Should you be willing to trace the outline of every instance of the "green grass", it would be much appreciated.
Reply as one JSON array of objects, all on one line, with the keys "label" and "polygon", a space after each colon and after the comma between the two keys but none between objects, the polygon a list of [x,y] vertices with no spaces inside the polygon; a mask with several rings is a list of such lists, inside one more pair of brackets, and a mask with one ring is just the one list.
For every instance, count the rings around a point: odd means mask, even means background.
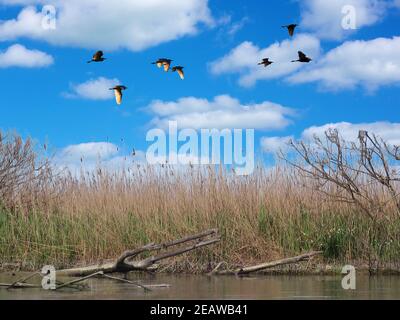
[{"label": "green grass", "polygon": [[184,219],[177,219],[173,213],[162,215],[156,212],[145,219],[133,211],[120,215],[111,214],[101,215],[89,211],[85,214],[73,215],[57,212],[47,214],[32,212],[26,215],[11,213],[0,209],[0,262],[21,262],[28,268],[34,269],[46,264],[54,264],[59,268],[71,266],[82,263],[96,262],[102,259],[113,258],[123,251],[153,241],[162,241],[179,237],[192,232],[210,227],[218,227],[222,236],[222,244],[186,255],[185,262],[195,263],[199,270],[210,262],[225,261],[232,265],[247,262],[260,262],[280,256],[294,255],[313,250],[323,250],[323,260],[328,263],[343,264],[353,261],[367,263],[372,256],[382,264],[398,262],[400,249],[400,224],[398,218],[389,223],[381,223],[374,226],[369,218],[354,212],[329,212],[313,214],[302,207],[297,214],[285,215],[270,211],[263,205],[256,214],[242,213],[242,222],[232,218],[233,213],[228,210],[214,213],[207,224],[200,220],[204,218],[194,210],[185,214]]}]

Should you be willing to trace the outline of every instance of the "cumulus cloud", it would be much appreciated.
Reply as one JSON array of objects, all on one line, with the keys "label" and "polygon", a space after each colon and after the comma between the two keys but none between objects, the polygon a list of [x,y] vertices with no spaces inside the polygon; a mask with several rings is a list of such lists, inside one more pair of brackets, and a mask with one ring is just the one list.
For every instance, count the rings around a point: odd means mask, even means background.
[{"label": "cumulus cloud", "polygon": [[243,104],[238,100],[228,95],[220,95],[211,100],[203,99],[192,97],[186,97],[172,102],[154,101],[148,106],[148,110],[156,116],[152,121],[152,125],[161,128],[168,128],[168,121],[177,121],[179,128],[208,129],[223,129],[227,128],[252,129],[268,130],[281,129],[287,127],[291,122],[291,117],[295,115],[295,110],[267,101],[260,103]]},{"label": "cumulus cloud", "polygon": [[[213,26],[214,22],[209,9],[207,0],[174,0],[170,1],[156,0],[121,0],[117,1],[99,0],[0,0],[0,4],[7,5],[24,5],[17,17],[0,22],[0,41],[11,40],[23,37],[45,41],[55,45],[70,46],[95,49],[102,48],[107,50],[125,48],[135,51],[141,50],[188,35],[196,34],[199,30],[199,25]],[[42,11],[42,5],[54,5],[57,10],[57,27],[54,31],[42,27],[43,16]]]},{"label": "cumulus cloud", "polygon": [[[347,122],[340,122],[338,123],[332,123],[319,126],[313,126],[306,129],[302,132],[300,139],[307,142],[312,141],[314,136],[323,137],[326,132],[331,129],[337,129],[341,137],[347,141],[353,142],[357,141],[360,129],[368,131],[370,135],[374,134],[385,141],[390,145],[400,145],[400,123],[383,122],[365,123],[361,123],[355,124]],[[261,144],[262,148],[265,153],[275,153],[281,149],[283,150],[287,149],[287,142],[294,137],[263,137],[261,140]]]},{"label": "cumulus cloud", "polygon": [[0,68],[18,67],[27,68],[37,68],[46,67],[54,63],[53,57],[41,51],[37,50],[31,50],[19,44],[16,44],[11,46],[3,52],[0,51]]},{"label": "cumulus cloud", "polygon": [[[139,173],[141,167],[151,166],[154,172],[163,172],[163,166],[169,162],[168,168],[173,168],[175,173],[179,173],[186,174],[188,170],[192,170],[191,166],[196,166],[196,169],[200,169],[203,159],[198,155],[193,155],[171,152],[164,156],[159,156],[155,158],[147,158],[146,153],[140,150],[136,150],[134,156],[126,152],[125,148],[109,142],[91,142],[71,145],[57,151],[52,162],[54,169],[58,172],[68,172],[75,176],[79,177],[82,172],[87,173],[92,173],[99,169],[103,169],[108,173],[124,173],[128,175]],[[179,164],[174,165],[170,163],[170,157],[179,159]]]},{"label": "cumulus cloud", "polygon": [[368,131],[371,135],[374,134],[386,141],[388,144],[395,145],[400,145],[400,123],[381,122],[369,123],[364,123],[356,124],[345,122],[336,123],[328,124],[321,126],[314,126],[307,129],[302,133],[302,138],[308,140],[312,139],[314,135],[319,136],[323,136],[326,131],[330,129],[337,129],[340,134],[345,140],[350,141],[356,141],[360,130],[364,130]]},{"label": "cumulus cloud", "polygon": [[245,16],[239,20],[235,21],[232,20],[232,16],[228,15],[223,15],[222,17],[217,20],[216,24],[220,26],[219,30],[217,34],[217,39],[222,42],[227,40],[232,41],[237,33],[241,31],[250,20],[247,16]]},{"label": "cumulus cloud", "polygon": [[92,171],[99,167],[109,170],[110,172],[125,169],[133,164],[133,160],[136,163],[145,163],[145,153],[141,151],[136,151],[134,158],[132,155],[123,152],[122,148],[114,144],[107,142],[90,142],[88,143],[84,143],[68,146],[56,153],[53,163],[56,168],[60,170],[68,169],[72,174],[78,174],[83,169],[86,171]]},{"label": "cumulus cloud", "polygon": [[105,100],[112,99],[114,96],[113,90],[108,90],[121,82],[117,79],[111,79],[100,77],[95,79],[91,79],[81,84],[71,85],[71,92],[64,93],[64,96],[68,98],[81,98],[91,100]]},{"label": "cumulus cloud", "polygon": [[384,0],[337,0],[333,1],[321,0],[306,0],[301,2],[302,10],[301,28],[309,29],[315,33],[320,38],[338,40],[342,39],[347,35],[349,35],[355,31],[351,29],[345,30],[342,25],[343,18],[345,17],[345,13],[343,13],[343,8],[346,6],[352,6],[355,10],[356,18],[355,22],[357,30],[364,27],[373,25],[379,21],[384,15],[388,6],[389,2]]},{"label": "cumulus cloud", "polygon": [[[313,36],[305,34],[299,34],[292,40],[285,40],[281,42],[277,42],[266,48],[262,49],[251,42],[247,41],[242,43],[225,56],[210,64],[211,72],[216,75],[227,74],[239,74],[239,85],[246,87],[253,86],[257,81],[274,79],[286,76],[304,67],[303,64],[289,62],[298,58],[298,50],[304,51],[308,55],[315,59],[319,57],[321,49],[319,40]],[[269,58],[275,63],[266,68],[256,64],[264,58]]]},{"label": "cumulus cloud", "polygon": [[229,26],[227,30],[227,34],[232,37],[241,30],[242,30],[244,26],[248,23],[249,19],[248,17],[243,17],[242,19],[236,22],[231,23]]},{"label": "cumulus cloud", "polygon": [[287,136],[285,137],[262,137],[260,142],[263,152],[268,153],[276,153],[282,150],[283,151],[287,149],[289,141],[293,140],[295,138],[292,136]]},{"label": "cumulus cloud", "polygon": [[112,156],[118,154],[118,147],[112,143],[102,142],[93,142],[89,143],[85,143],[74,145],[69,146],[63,149],[61,153],[63,157],[66,157],[75,159],[79,159],[83,157],[91,159],[102,158]]},{"label": "cumulus cloud", "polygon": [[347,89],[351,89],[361,85],[369,90],[375,90],[382,86],[400,83],[400,37],[393,38],[379,38],[368,41],[349,41],[330,51],[315,64],[306,69],[290,77],[289,81],[293,83],[300,83],[317,82],[325,88],[330,90]]}]

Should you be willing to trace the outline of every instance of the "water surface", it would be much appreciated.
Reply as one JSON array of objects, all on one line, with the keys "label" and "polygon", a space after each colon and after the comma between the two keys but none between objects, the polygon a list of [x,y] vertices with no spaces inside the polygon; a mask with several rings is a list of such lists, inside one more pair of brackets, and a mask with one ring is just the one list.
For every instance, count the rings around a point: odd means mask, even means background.
[{"label": "water surface", "polygon": [[[138,280],[145,284],[170,284],[170,288],[155,288],[150,292],[146,292],[131,285],[106,279],[91,279],[86,282],[89,288],[83,291],[78,291],[71,289],[63,289],[59,291],[47,291],[40,289],[14,289],[10,290],[0,289],[0,299],[125,299],[133,300],[138,299],[156,300],[161,299],[177,299],[181,300],[190,299],[238,299],[242,300],[251,299],[259,300],[272,299],[394,299],[400,299],[400,276],[385,276],[377,277],[357,276],[357,289],[353,291],[342,290],[340,276],[263,276],[239,278],[235,277],[216,277],[185,275],[159,275],[155,276],[143,275],[129,275],[130,280]],[[0,283],[10,283],[25,275],[19,274],[13,276],[9,273],[2,273],[0,277]],[[40,279],[36,279],[35,283],[40,284]]]}]

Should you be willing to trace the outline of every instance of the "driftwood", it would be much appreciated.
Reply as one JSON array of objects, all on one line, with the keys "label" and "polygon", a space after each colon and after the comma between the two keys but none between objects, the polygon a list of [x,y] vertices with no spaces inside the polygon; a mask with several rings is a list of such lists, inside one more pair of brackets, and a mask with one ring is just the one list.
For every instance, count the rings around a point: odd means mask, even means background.
[{"label": "driftwood", "polygon": [[219,271],[223,265],[227,265],[227,263],[223,261],[223,262],[218,263],[216,267],[210,272],[206,275],[211,276],[218,274]]},{"label": "driftwood", "polygon": [[[160,284],[146,285],[109,275],[107,273],[126,273],[132,271],[154,271],[157,267],[156,262],[176,256],[219,242],[220,238],[217,230],[213,229],[177,240],[160,244],[156,244],[152,243],[144,246],[138,249],[127,251],[122,254],[113,262],[92,266],[57,271],[58,276],[81,277],[65,283],[57,281],[56,290],[66,288],[83,289],[78,283],[82,282],[94,277],[101,277],[130,284],[151,292],[151,288],[166,288],[171,286],[167,284]],[[41,288],[41,286],[33,284],[26,283],[26,281],[42,273],[35,272],[10,284],[6,283],[0,283],[0,287],[19,289],[25,288]],[[155,251],[161,251],[184,244],[188,245],[179,247],[173,250],[162,252],[141,260],[132,260],[140,254]]]},{"label": "driftwood", "polygon": [[[31,273],[27,276],[17,280],[10,284],[6,283],[0,283],[0,288],[1,288],[5,287],[7,290],[12,289],[43,288],[41,287],[43,286],[34,284],[28,283],[25,282],[37,276],[39,276],[43,277],[42,273],[39,271]],[[57,288],[58,287],[67,287],[79,290],[81,290],[85,288],[85,286],[81,285],[75,285],[74,283],[66,284],[60,281],[56,281]]]},{"label": "driftwood", "polygon": [[284,265],[293,264],[304,261],[308,261],[313,257],[322,253],[322,252],[318,251],[316,252],[312,252],[293,257],[265,263],[253,266],[245,267],[237,269],[233,271],[228,270],[216,272],[219,275],[244,275],[264,270]]},{"label": "driftwood", "polygon": [[42,286],[40,285],[31,284],[27,283],[12,283],[14,284],[6,283],[0,283],[0,288],[3,287],[9,289],[13,288],[14,289],[19,289],[36,288],[42,288]]},{"label": "driftwood", "polygon": [[[220,241],[220,237],[218,234],[218,230],[213,229],[177,240],[160,244],[156,244],[152,243],[137,249],[124,252],[115,261],[98,265],[89,266],[85,267],[68,269],[57,271],[57,275],[66,276],[78,276],[83,277],[100,272],[104,274],[111,273],[125,273],[133,271],[147,271],[156,269],[156,263],[162,260],[180,255],[206,246],[214,244]],[[180,245],[189,243],[192,242],[186,246],[180,247],[173,250],[162,252],[141,260],[134,260],[139,254],[155,251],[160,251]]]},{"label": "driftwood", "polygon": [[9,289],[14,288],[18,286],[20,288],[25,285],[26,285],[25,282],[30,279],[38,275],[40,275],[40,272],[35,272],[25,277],[14,282],[7,287],[7,289]]},{"label": "driftwood", "polygon": [[126,279],[124,279],[117,277],[112,276],[102,273],[103,277],[113,280],[114,280],[125,283],[131,284],[143,289],[146,291],[151,291],[150,287],[147,285],[143,285],[136,282],[131,281]]},{"label": "driftwood", "polygon": [[73,285],[78,283],[89,279],[98,276],[103,275],[103,272],[100,271],[93,274],[89,275],[88,275],[79,279],[73,280],[58,286],[57,286],[55,290],[59,290],[59,289]]},{"label": "driftwood", "polygon": [[[96,273],[77,279],[64,283],[57,280],[57,285],[55,291],[63,288],[71,288],[81,290],[88,287],[77,284],[79,283],[95,277],[103,277],[109,279],[114,280],[125,283],[130,284],[143,289],[147,291],[152,291],[153,288],[168,288],[171,286],[168,284],[147,284],[145,285],[125,279],[112,276],[105,274],[102,272],[96,272]],[[0,288],[13,289],[25,289],[42,288],[42,286],[40,285],[25,283],[25,281],[30,279],[37,275],[41,274],[37,272],[23,279],[17,281],[11,284],[7,283],[0,283]]]}]

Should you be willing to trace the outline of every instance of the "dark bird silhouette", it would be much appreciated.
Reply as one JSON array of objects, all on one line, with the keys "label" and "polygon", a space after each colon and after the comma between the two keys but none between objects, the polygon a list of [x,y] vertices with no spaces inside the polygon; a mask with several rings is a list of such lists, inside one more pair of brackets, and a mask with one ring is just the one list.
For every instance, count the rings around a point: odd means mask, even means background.
[{"label": "dark bird silhouette", "polygon": [[164,58],[160,58],[155,62],[151,63],[157,65],[158,68],[162,68],[160,67],[164,66],[164,71],[167,72],[169,71],[171,63],[174,60]]},{"label": "dark bird silhouette", "polygon": [[98,51],[93,55],[92,60],[88,61],[88,63],[95,62],[102,62],[106,60],[107,58],[102,57],[104,56],[104,55],[103,51]]},{"label": "dark bird silhouette", "polygon": [[152,63],[152,64],[157,65],[158,68],[161,68],[163,64],[163,61],[167,59],[158,59],[157,61],[153,62]]},{"label": "dark bird silhouette", "polygon": [[183,71],[184,67],[180,66],[175,66],[172,68],[172,72],[177,72],[182,80],[184,80],[185,76]]},{"label": "dark bird silhouette", "polygon": [[123,91],[129,89],[125,86],[121,85],[118,85],[114,87],[109,89],[110,90],[114,90],[116,101],[119,106],[122,103]]},{"label": "dark bird silhouette", "polygon": [[292,24],[288,25],[282,26],[282,28],[286,28],[288,31],[290,36],[293,37],[296,27],[298,27],[298,25],[296,24]]},{"label": "dark bird silhouette", "polygon": [[308,63],[312,61],[312,59],[306,56],[303,52],[299,51],[298,54],[299,55],[299,59],[298,60],[294,60],[291,62],[297,62]]},{"label": "dark bird silhouette", "polygon": [[269,58],[265,58],[261,60],[263,61],[257,64],[260,65],[264,65],[264,67],[266,67],[274,63],[274,62],[269,60]]}]

